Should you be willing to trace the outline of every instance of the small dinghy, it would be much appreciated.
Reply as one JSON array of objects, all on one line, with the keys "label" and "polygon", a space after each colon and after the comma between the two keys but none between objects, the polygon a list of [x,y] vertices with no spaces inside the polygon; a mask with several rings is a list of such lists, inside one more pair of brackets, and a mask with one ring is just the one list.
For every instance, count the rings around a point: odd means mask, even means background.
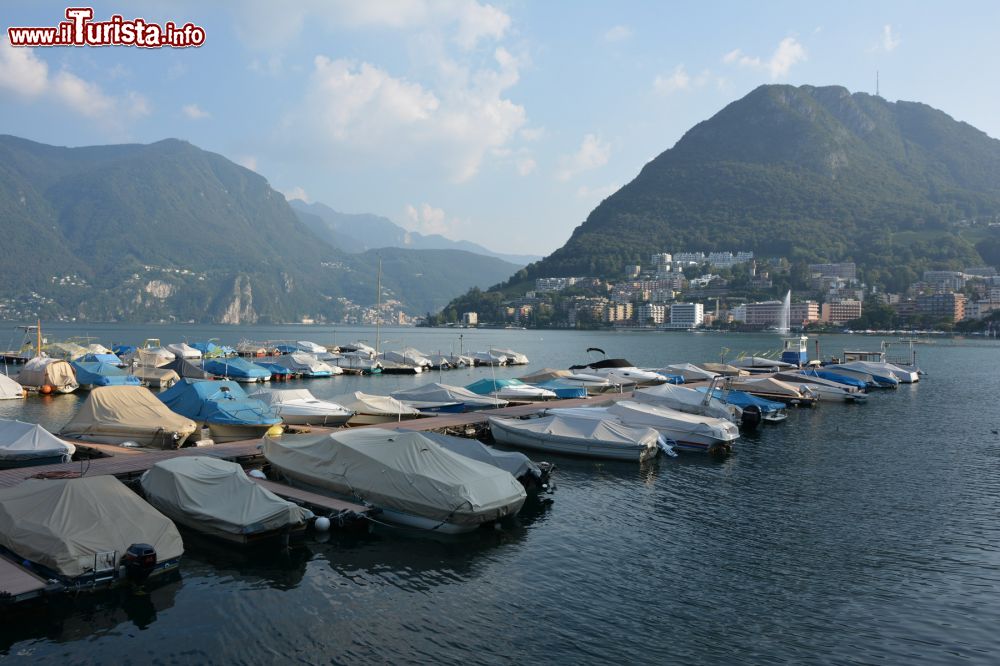
[{"label": "small dinghy", "polygon": [[60,439],[39,425],[26,423],[20,421],[0,419],[0,468],[4,469],[69,462],[75,452],[75,446]]},{"label": "small dinghy", "polygon": [[157,463],[142,475],[140,483],[147,500],[152,506],[177,523],[194,531],[243,545],[247,545],[276,540],[287,542],[290,537],[301,536],[313,514],[300,506],[280,498],[251,480],[238,464],[205,456],[176,457]]},{"label": "small dinghy", "polygon": [[365,428],[324,434],[295,435],[264,439],[264,453],[271,466],[293,485],[317,492],[342,496],[366,502],[382,510],[381,518],[401,525],[451,534],[467,532],[516,514],[526,499],[525,489],[509,472],[449,451],[420,432]]}]

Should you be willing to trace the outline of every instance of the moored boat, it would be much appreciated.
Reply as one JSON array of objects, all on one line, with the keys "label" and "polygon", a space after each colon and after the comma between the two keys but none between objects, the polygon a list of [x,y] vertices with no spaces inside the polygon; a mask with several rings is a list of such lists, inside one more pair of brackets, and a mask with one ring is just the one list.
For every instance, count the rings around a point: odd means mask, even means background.
[{"label": "moored boat", "polygon": [[646,427],[632,427],[612,418],[593,418],[571,414],[550,414],[537,418],[517,419],[489,417],[490,429],[495,440],[506,445],[562,455],[613,460],[642,461],[655,457],[660,449],[662,440],[656,430]]},{"label": "moored boat", "polygon": [[15,380],[27,390],[44,394],[55,393],[69,394],[79,388],[73,368],[67,361],[37,355],[26,362]]},{"label": "moored boat", "polygon": [[462,405],[462,411],[473,411],[483,409],[493,409],[507,406],[509,401],[489,396],[477,394],[465,388],[433,382],[421,386],[395,391],[390,395],[394,398],[406,402],[440,403],[453,404],[457,403]]},{"label": "moored boat", "polygon": [[172,343],[165,346],[166,350],[174,354],[175,358],[186,359],[193,359],[200,360],[202,357],[202,352],[184,342]]},{"label": "moored boat", "polygon": [[486,395],[514,402],[527,402],[549,400],[557,398],[555,391],[525,384],[517,379],[495,379],[483,378],[464,387],[469,391],[481,395]]},{"label": "moored boat", "polygon": [[58,438],[40,425],[26,423],[16,420],[0,419],[0,468],[5,469],[10,468],[43,465],[69,462],[75,452],[75,446]]},{"label": "moored boat", "polygon": [[173,411],[194,421],[201,426],[207,426],[213,440],[218,443],[259,438],[281,424],[280,420],[272,409],[259,400],[249,398],[237,382],[225,380],[220,381],[183,379],[157,397]]},{"label": "moored boat", "polygon": [[269,382],[272,374],[264,368],[243,358],[237,356],[233,357],[211,359],[207,359],[202,362],[202,368],[216,377],[222,379],[229,379],[244,383]]},{"label": "moored boat", "polygon": [[20,399],[26,396],[26,389],[17,382],[6,375],[0,373],[0,400]]},{"label": "moored boat", "polygon": [[389,522],[442,533],[464,533],[517,514],[526,499],[524,488],[509,472],[449,451],[419,432],[365,428],[324,434],[295,435],[264,439],[264,453],[272,468],[294,486],[364,501],[382,510],[381,518]]},{"label": "moored boat", "polygon": [[353,412],[334,402],[319,400],[307,389],[272,389],[260,389],[248,397],[257,399],[272,408],[285,423],[294,425],[342,426],[353,416]]},{"label": "moored boat", "polygon": [[60,436],[74,440],[120,445],[130,441],[142,447],[162,449],[175,449],[181,447],[197,428],[193,420],[172,411],[146,388],[139,386],[110,386],[96,388],[88,396],[74,416],[60,431]]},{"label": "moored boat", "polygon": [[612,358],[593,362],[585,365],[570,366],[569,370],[585,370],[587,374],[593,374],[607,379],[613,382],[627,386],[632,385],[642,386],[666,383],[669,379],[659,372],[640,369],[628,360],[620,358]]},{"label": "moored boat", "polygon": [[140,483],[145,497],[151,505],[173,521],[194,531],[242,545],[249,545],[278,540],[284,542],[303,534],[312,512],[275,495],[248,478],[241,465],[205,456],[185,456],[156,463],[141,476]]},{"label": "moored boat", "polygon": [[141,385],[140,379],[128,373],[118,366],[100,362],[74,361],[70,363],[73,368],[78,382],[81,388],[88,390],[98,387],[129,385],[137,386]]},{"label": "moored boat", "polygon": [[335,397],[334,402],[355,413],[348,421],[348,425],[372,425],[419,418],[425,415],[417,409],[389,396],[382,396],[367,394],[359,391],[343,396]]}]

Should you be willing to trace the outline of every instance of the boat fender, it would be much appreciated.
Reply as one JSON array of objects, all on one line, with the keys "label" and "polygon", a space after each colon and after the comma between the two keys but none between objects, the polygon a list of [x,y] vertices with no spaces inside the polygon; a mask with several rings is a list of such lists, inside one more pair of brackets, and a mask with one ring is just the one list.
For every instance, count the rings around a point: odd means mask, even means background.
[{"label": "boat fender", "polygon": [[319,532],[327,532],[330,528],[331,524],[330,519],[322,516],[317,518],[314,522],[314,528]]},{"label": "boat fender", "polygon": [[256,469],[252,469],[248,472],[248,476],[259,479],[265,480],[267,479],[266,475],[262,470]]}]

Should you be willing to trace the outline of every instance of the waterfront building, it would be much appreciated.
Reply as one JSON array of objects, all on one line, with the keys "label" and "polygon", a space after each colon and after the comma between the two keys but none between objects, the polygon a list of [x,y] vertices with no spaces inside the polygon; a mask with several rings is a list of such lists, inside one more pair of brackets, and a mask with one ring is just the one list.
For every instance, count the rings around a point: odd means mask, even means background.
[{"label": "waterfront building", "polygon": [[636,318],[638,323],[644,325],[659,325],[665,323],[667,315],[668,306],[652,303],[644,303],[637,309]]},{"label": "waterfront building", "polygon": [[466,326],[478,326],[478,312],[467,312],[462,314],[462,324]]},{"label": "waterfront building", "polygon": [[700,303],[675,303],[670,306],[670,327],[693,328],[702,325],[704,318],[704,306]]},{"label": "waterfront building", "polygon": [[862,301],[854,299],[843,299],[824,303],[821,308],[820,321],[827,322],[835,325],[839,325],[860,318],[862,310]]},{"label": "waterfront building", "polygon": [[961,321],[965,316],[965,308],[966,298],[963,294],[954,292],[946,292],[918,296],[916,300],[916,313],[936,319],[940,318],[953,322]]}]

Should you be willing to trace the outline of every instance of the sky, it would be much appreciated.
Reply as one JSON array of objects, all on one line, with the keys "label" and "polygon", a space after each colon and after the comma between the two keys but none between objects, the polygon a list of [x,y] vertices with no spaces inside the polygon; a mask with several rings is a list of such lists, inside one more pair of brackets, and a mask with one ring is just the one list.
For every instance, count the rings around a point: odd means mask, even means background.
[{"label": "sky", "polygon": [[183,139],[258,172],[287,197],[322,202],[341,212],[380,214],[411,230],[481,243],[492,250],[545,255],[558,248],[601,200],[632,180],[647,162],[674,144],[689,129],[764,83],[842,85],[853,91],[874,92],[877,71],[883,98],[925,102],[1000,138],[1000,90],[995,69],[1000,2],[833,2],[654,2],[421,0],[169,2],[93,2],[95,22],[115,15],[157,23],[193,24],[205,30],[205,42],[198,48],[76,47],[10,47],[6,27],[54,26],[65,19],[66,3],[5,1],[0,4],[0,132],[64,146],[151,142],[170,137]]}]

